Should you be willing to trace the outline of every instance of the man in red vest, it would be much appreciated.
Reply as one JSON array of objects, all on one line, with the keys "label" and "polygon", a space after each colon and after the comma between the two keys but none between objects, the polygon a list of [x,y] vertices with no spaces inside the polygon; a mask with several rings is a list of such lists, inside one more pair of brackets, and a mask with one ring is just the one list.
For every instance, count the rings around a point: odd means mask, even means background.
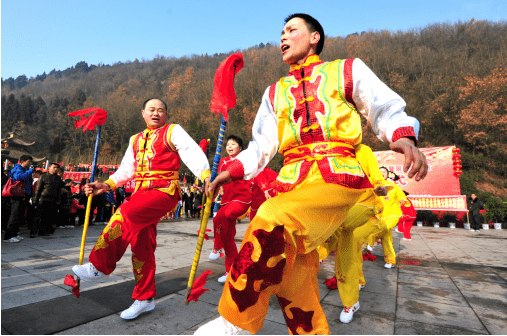
[{"label": "man in red vest", "polygon": [[153,310],[155,306],[154,298],[156,294],[155,281],[155,267],[156,227],[159,220],[168,212],[176,208],[181,197],[178,171],[181,159],[192,172],[208,185],[210,174],[208,159],[195,141],[177,124],[165,124],[167,112],[167,105],[159,99],[150,99],[144,102],[142,114],[148,128],[131,137],[126,153],[118,170],[104,183],[94,182],[85,186],[85,194],[98,195],[122,186],[134,176],[136,181],[135,191],[118,209],[112,217],[96,243],[89,257],[90,264],[73,266],[72,271],[84,281],[105,281],[114,270],[129,244],[131,245],[133,270],[137,282],[132,297],[135,301],[131,307],[121,313],[120,317],[124,319],[132,319],[144,312]]}]

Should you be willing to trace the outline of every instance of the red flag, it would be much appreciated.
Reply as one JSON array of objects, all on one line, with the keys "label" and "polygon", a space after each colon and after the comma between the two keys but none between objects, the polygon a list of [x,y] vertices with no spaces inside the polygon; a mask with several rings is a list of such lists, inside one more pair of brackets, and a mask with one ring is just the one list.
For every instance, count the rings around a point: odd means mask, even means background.
[{"label": "red flag", "polygon": [[195,280],[192,289],[192,291],[188,297],[188,301],[192,300],[196,302],[198,301],[199,297],[207,291],[209,291],[209,289],[207,289],[203,288],[206,283],[208,275],[215,273],[210,270],[208,270],[204,272],[196,279]]},{"label": "red flag", "polygon": [[217,114],[222,113],[226,122],[228,120],[228,110],[235,107],[236,103],[236,97],[233,84],[235,75],[237,73],[241,70],[244,64],[242,53],[235,53],[222,62],[216,72],[214,80],[214,90],[210,104],[211,112]]},{"label": "red flag", "polygon": [[[209,240],[209,235],[205,233],[204,239],[207,241]],[[213,230],[209,229],[206,229],[206,232],[210,232]],[[200,233],[200,228],[197,232],[198,236]]]},{"label": "red flag", "polygon": [[183,183],[186,183],[186,177],[184,175]]},{"label": "red flag", "polygon": [[[87,130],[93,130],[96,125],[100,126],[103,125],[107,118],[107,112],[102,109],[93,107],[86,109],[72,112],[67,115],[70,116],[81,116],[81,119],[75,121],[75,128],[78,129],[83,125],[83,133]],[[85,119],[84,115],[90,113],[94,113]]]}]

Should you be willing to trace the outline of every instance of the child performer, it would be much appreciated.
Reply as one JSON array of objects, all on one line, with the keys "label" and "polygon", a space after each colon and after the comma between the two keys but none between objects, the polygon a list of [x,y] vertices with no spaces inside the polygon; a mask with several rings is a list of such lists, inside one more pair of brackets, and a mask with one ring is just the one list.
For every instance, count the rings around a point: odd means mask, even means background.
[{"label": "child performer", "polygon": [[[407,200],[401,208],[403,215],[400,219],[398,223],[398,231],[404,234],[403,240],[411,240],[411,234],[410,234],[413,224],[417,217],[417,213],[410,200],[407,197]],[[409,194],[404,190],[405,195],[408,196]]]},{"label": "child performer", "polygon": [[[214,260],[218,259],[223,248],[225,255],[225,264],[226,270],[224,275],[217,280],[222,284],[226,281],[229,270],[233,262],[239,253],[235,242],[236,226],[236,220],[242,215],[246,213],[252,201],[252,194],[250,188],[250,181],[239,180],[233,183],[223,185],[223,194],[221,203],[221,207],[213,219],[214,237],[214,249],[210,254],[209,259]],[[227,139],[226,150],[229,156],[220,160],[218,172],[222,172],[235,161],[236,156],[243,150],[243,143],[242,139],[234,135],[230,135]]]}]

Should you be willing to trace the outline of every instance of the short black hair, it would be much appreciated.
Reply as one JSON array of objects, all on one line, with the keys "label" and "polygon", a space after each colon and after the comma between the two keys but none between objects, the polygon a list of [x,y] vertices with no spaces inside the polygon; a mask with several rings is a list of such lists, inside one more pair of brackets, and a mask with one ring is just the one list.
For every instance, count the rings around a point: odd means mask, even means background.
[{"label": "short black hair", "polygon": [[71,179],[65,179],[65,184],[67,184],[73,182],[73,180]]},{"label": "short black hair", "polygon": [[60,164],[56,163],[57,162],[53,162],[49,164],[51,165],[48,166],[48,168],[52,166],[53,165],[57,166],[57,168],[60,168]]},{"label": "short black hair", "polygon": [[158,98],[150,98],[146,100],[145,100],[143,104],[143,111],[145,108],[147,103],[152,100],[158,100],[163,103],[166,111],[167,111],[167,104],[165,102]]},{"label": "short black hair", "polygon": [[243,144],[243,142],[241,138],[235,135],[229,135],[227,138],[227,142],[232,139],[233,140],[238,144],[241,149],[244,149]]},{"label": "short black hair", "polygon": [[24,162],[28,160],[32,160],[33,162],[33,157],[29,155],[25,155],[27,154],[23,155],[22,155],[19,160],[20,162]]},{"label": "short black hair", "polygon": [[307,14],[299,13],[289,15],[286,19],[285,17],[285,24],[289,21],[294,18],[300,18],[304,20],[310,32],[314,32],[316,31],[320,34],[320,39],[317,45],[316,52],[317,55],[319,55],[323,49],[324,45],[325,37],[323,28],[319,22],[314,18],[311,16]]}]

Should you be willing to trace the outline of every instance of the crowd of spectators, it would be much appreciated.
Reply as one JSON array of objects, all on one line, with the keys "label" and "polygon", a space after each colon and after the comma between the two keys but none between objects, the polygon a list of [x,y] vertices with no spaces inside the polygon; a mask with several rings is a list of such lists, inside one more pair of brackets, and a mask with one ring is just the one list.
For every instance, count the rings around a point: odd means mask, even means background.
[{"label": "crowd of spectators", "polygon": [[[78,183],[70,179],[64,179],[64,171],[58,163],[51,163],[44,172],[32,166],[32,157],[24,154],[17,165],[7,172],[2,165],[2,190],[10,178],[12,183],[19,181],[25,183],[25,192],[23,196],[2,197],[2,210],[1,223],[4,242],[16,243],[24,239],[20,235],[20,228],[25,225],[30,231],[30,237],[51,235],[58,229],[74,228],[83,225],[85,221],[85,211],[87,200],[83,188],[90,179],[84,178]],[[92,198],[89,225],[100,225],[107,224],[115,209],[121,205],[125,198],[124,188],[117,188],[117,190]],[[116,168],[100,169],[97,179],[109,177],[109,170]],[[72,164],[65,168],[72,168]]]}]

